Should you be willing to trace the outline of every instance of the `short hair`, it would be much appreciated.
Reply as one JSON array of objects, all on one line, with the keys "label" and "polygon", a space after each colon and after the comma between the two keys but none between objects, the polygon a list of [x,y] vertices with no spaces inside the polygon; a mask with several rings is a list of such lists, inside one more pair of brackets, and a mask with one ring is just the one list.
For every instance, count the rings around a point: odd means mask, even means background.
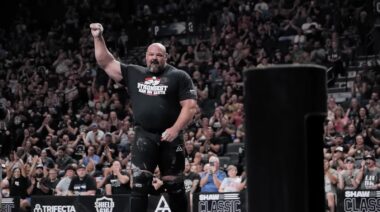
[{"label": "short hair", "polygon": [[219,163],[219,158],[216,156],[212,156],[209,158],[209,162],[215,162]]}]

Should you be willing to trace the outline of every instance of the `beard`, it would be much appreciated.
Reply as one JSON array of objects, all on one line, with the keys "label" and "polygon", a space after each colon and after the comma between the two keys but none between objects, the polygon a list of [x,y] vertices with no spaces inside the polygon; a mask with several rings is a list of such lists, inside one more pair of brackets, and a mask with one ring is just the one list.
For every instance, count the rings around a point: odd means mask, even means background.
[{"label": "beard", "polygon": [[162,71],[163,71],[164,67],[164,65],[161,65],[158,60],[152,60],[148,68],[149,68],[149,71],[154,73],[158,73]]},{"label": "beard", "polygon": [[34,176],[37,178],[43,178],[43,173],[38,173]]}]

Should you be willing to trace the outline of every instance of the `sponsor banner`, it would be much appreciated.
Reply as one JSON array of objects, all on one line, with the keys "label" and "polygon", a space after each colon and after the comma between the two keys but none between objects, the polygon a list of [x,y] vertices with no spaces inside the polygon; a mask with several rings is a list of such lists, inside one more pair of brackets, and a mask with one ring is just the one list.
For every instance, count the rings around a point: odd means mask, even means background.
[{"label": "sponsor banner", "polygon": [[363,212],[361,211],[370,212],[376,212],[380,211],[380,191],[374,190],[345,190],[347,191],[342,191],[338,197],[338,206],[339,210],[337,211],[346,212]]},{"label": "sponsor banner", "polygon": [[193,212],[218,212],[222,211],[231,212],[244,212],[246,211],[244,205],[243,200],[242,202],[245,193],[196,193],[193,197]]},{"label": "sponsor banner", "polygon": [[171,210],[168,203],[168,196],[166,193],[162,195],[153,195],[149,196],[148,212],[171,212]]},{"label": "sponsor banner", "polygon": [[19,210],[20,201],[19,198],[13,197],[11,198],[3,198],[1,199],[1,203],[0,212],[18,212]]},{"label": "sponsor banner", "polygon": [[32,212],[129,212],[129,195],[116,195],[112,196],[32,196]]},{"label": "sponsor banner", "polygon": [[[130,195],[113,195],[111,196],[32,196],[32,208],[31,212],[129,212]],[[148,212],[171,212],[168,204],[168,200],[166,194],[159,196],[149,196]]]}]

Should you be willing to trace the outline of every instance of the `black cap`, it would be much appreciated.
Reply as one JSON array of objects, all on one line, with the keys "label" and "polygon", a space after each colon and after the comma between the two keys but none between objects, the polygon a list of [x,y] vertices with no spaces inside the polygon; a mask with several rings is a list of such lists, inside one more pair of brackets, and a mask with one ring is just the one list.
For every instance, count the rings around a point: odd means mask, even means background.
[{"label": "black cap", "polygon": [[369,154],[368,156],[367,154],[364,158],[365,160],[369,159],[375,161],[376,161],[375,157],[374,156]]},{"label": "black cap", "polygon": [[80,164],[79,166],[78,164],[77,170],[82,168],[86,169],[86,165],[82,164]]}]

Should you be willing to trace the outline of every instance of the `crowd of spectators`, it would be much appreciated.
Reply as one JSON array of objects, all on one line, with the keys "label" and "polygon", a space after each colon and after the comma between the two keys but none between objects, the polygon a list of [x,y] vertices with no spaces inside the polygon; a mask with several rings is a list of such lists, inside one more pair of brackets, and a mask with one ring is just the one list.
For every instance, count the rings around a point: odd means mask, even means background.
[{"label": "crowd of spectators", "polygon": [[[9,111],[9,118],[0,121],[1,145],[1,163],[4,169],[1,189],[3,196],[20,196],[22,208],[28,208],[31,195],[83,195],[129,193],[130,169],[130,144],[134,139],[133,116],[127,92],[122,86],[113,82],[96,64],[92,38],[88,27],[91,22],[101,22],[105,28],[107,43],[114,55],[125,61],[130,47],[146,44],[158,39],[149,36],[150,23],[165,23],[182,20],[194,20],[196,29],[193,42],[185,44],[175,36],[159,40],[167,47],[169,63],[188,72],[197,88],[199,109],[193,121],[184,134],[186,163],[184,173],[187,192],[237,192],[245,189],[245,175],[241,155],[235,164],[221,164],[219,157],[225,156],[229,144],[249,142],[244,140],[243,71],[256,67],[265,67],[277,64],[302,64],[311,63],[334,67],[343,75],[360,47],[365,41],[365,35],[371,28],[363,23],[368,23],[373,19],[371,6],[365,1],[268,1],[232,0],[226,1],[172,0],[136,5],[135,12],[128,15],[117,13],[120,1],[104,1],[59,1],[63,16],[40,25],[36,14],[28,6],[27,1],[18,1],[19,16],[6,27],[0,29],[0,98]],[[337,105],[332,97],[328,99],[328,114],[325,133],[325,170],[327,201],[332,212],[335,207],[337,189],[380,189],[380,172],[376,165],[376,159],[380,154],[380,108],[378,83],[367,76],[372,72],[368,71],[358,74],[349,106]],[[160,186],[158,169],[152,184],[157,190]],[[49,3],[42,1],[37,1],[40,8]],[[372,179],[366,175],[378,176]]]}]

